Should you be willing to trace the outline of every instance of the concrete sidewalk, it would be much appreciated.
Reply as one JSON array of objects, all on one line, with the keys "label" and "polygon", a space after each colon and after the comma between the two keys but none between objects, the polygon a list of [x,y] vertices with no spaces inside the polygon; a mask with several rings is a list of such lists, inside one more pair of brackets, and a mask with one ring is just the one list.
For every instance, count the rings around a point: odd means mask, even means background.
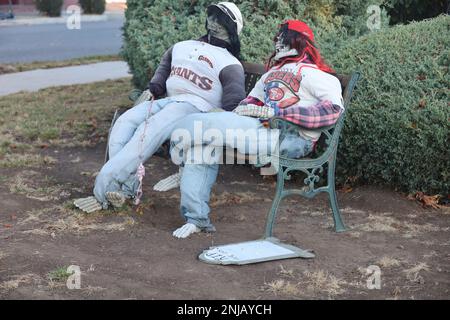
[{"label": "concrete sidewalk", "polygon": [[122,61],[115,61],[111,62],[104,62],[79,66],[48,69],[39,69],[30,71],[0,75],[0,96],[6,95],[22,91],[37,91],[41,89],[49,87],[90,83],[127,77],[131,77],[127,63]]}]

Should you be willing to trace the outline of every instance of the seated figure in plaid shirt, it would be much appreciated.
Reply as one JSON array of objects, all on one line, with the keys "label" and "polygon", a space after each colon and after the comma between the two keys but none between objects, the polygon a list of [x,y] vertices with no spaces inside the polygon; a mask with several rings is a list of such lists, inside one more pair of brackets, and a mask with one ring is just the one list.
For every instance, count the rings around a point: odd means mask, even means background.
[{"label": "seated figure in plaid shirt", "polygon": [[[248,96],[232,112],[224,112],[189,115],[177,126],[194,134],[194,123],[201,123],[203,131],[214,129],[225,137],[227,130],[265,130],[267,120],[274,116],[281,117],[299,125],[301,129],[285,136],[279,146],[279,153],[290,158],[299,158],[308,155],[313,149],[320,136],[319,128],[336,123],[344,108],[340,83],[333,71],[322,59],[314,41],[314,34],[305,22],[295,20],[288,20],[281,24],[279,31],[274,39],[275,50],[268,62],[268,71],[262,76]],[[216,180],[219,164],[194,162],[187,160],[181,172],[159,182],[153,189],[163,192],[180,185],[181,195],[181,211],[186,223],[181,227],[174,231],[173,235],[178,238],[185,238],[194,233],[201,231],[212,231],[216,230],[209,220],[209,200],[211,188]],[[223,139],[212,139],[210,144],[217,143],[217,147],[228,147],[237,148],[240,153],[249,154],[255,153],[258,147],[244,146],[236,146],[236,141],[227,141]],[[172,155],[193,148],[206,142],[185,141],[181,143],[174,141],[175,131],[171,143],[176,145],[172,150]],[[256,144],[270,143],[262,138],[258,135]]]}]

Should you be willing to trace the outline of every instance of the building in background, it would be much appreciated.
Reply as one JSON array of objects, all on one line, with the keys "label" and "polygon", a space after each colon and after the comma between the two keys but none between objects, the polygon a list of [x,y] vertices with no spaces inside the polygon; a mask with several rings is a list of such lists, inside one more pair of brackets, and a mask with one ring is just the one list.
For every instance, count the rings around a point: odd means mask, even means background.
[{"label": "building in background", "polygon": [[[14,13],[32,13],[37,14],[38,12],[34,4],[34,0],[12,0],[13,8]],[[123,10],[126,6],[126,0],[106,0],[107,5],[106,10],[109,11]],[[8,10],[9,0],[0,0],[0,11],[5,12]],[[78,4],[78,0],[64,0],[63,9],[64,9],[71,5]]]}]

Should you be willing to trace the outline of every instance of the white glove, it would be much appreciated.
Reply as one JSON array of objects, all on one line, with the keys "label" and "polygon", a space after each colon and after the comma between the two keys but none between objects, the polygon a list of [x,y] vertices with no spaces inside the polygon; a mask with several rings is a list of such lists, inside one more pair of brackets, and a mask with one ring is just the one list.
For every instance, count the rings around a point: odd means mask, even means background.
[{"label": "white glove", "polygon": [[74,205],[83,211],[87,213],[89,213],[97,211],[102,210],[102,206],[101,205],[94,196],[89,196],[91,197],[77,199],[74,201]]},{"label": "white glove", "polygon": [[181,173],[176,173],[166,178],[161,180],[156,184],[154,185],[153,190],[161,192],[169,191],[170,190],[176,188],[180,186],[181,177]]},{"label": "white glove", "polygon": [[180,185],[182,175],[183,167],[180,167],[179,172],[159,181],[159,182],[154,185],[153,190],[161,192],[168,191],[175,188],[178,188]]},{"label": "white glove", "polygon": [[124,204],[128,197],[120,191],[115,191],[113,192],[106,192],[105,196],[109,203],[111,203],[112,206],[116,208],[121,208]]},{"label": "white glove", "polygon": [[260,106],[252,104],[248,104],[244,105],[239,105],[233,112],[243,116],[248,116],[258,118],[267,119],[272,117],[275,115],[274,110],[273,108],[266,106]]},{"label": "white glove", "polygon": [[179,228],[173,232],[173,236],[177,238],[186,238],[191,235],[191,234],[200,232],[201,230],[195,225],[191,223],[186,223],[186,224]]},{"label": "white glove", "polygon": [[143,102],[151,100],[153,97],[152,93],[147,89],[148,90],[144,90],[136,101],[135,100],[134,106],[136,106],[142,103]]}]

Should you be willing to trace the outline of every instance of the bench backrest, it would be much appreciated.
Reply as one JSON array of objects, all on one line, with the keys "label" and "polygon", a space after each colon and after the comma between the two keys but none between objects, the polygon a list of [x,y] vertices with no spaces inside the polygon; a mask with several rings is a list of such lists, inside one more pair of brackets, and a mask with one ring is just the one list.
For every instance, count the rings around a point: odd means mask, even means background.
[{"label": "bench backrest", "polygon": [[266,72],[265,67],[264,65],[260,64],[246,62],[242,62],[245,74],[245,90],[247,95],[248,95],[262,75]]}]

